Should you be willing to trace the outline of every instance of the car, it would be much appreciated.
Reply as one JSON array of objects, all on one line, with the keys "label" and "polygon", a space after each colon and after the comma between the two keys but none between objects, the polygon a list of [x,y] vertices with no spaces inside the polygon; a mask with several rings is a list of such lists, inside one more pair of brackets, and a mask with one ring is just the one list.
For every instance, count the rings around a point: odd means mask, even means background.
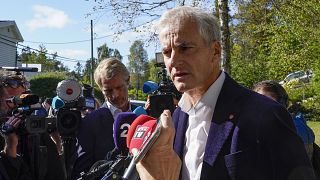
[{"label": "car", "polygon": [[144,107],[146,102],[147,101],[139,100],[130,100],[131,104],[133,104],[137,106],[137,107],[140,106]]},{"label": "car", "polygon": [[301,70],[299,71],[298,71],[291,73],[286,76],[284,80],[280,81],[279,84],[283,85],[290,82],[295,81],[299,82],[300,83],[309,83],[311,78],[312,78],[313,74],[314,73],[310,70],[305,71]]}]

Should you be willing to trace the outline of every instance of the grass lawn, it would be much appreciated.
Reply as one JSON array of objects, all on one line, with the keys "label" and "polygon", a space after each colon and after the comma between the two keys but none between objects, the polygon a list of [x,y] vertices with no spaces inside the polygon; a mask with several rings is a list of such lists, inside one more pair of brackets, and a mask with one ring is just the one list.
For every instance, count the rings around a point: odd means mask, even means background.
[{"label": "grass lawn", "polygon": [[320,122],[318,121],[307,121],[308,126],[314,131],[315,137],[315,141],[317,145],[320,145]]}]

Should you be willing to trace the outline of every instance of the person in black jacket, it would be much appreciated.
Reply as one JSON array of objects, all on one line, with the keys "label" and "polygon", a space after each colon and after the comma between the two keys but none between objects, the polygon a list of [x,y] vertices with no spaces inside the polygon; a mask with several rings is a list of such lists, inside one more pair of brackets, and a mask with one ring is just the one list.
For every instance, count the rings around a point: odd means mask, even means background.
[{"label": "person in black jacket", "polygon": [[22,180],[26,179],[45,180],[62,180],[66,179],[63,167],[55,144],[48,133],[35,134],[21,133],[20,124],[24,121],[24,117],[20,113],[11,114],[11,111],[15,108],[15,104],[6,100],[14,96],[19,96],[28,89],[28,83],[24,77],[7,71],[0,71],[0,111],[1,131],[2,137],[0,142],[0,146],[2,150],[0,154],[0,179],[11,180]]},{"label": "person in black jacket", "polygon": [[96,83],[104,95],[105,101],[102,106],[98,109],[85,116],[80,125],[77,136],[78,143],[77,144],[77,151],[72,172],[71,179],[78,179],[81,173],[87,173],[94,164],[98,161],[106,159],[106,157],[115,147],[113,137],[113,122],[118,113],[123,112],[131,112],[137,107],[130,103],[128,96],[128,91],[130,76],[129,72],[123,63],[119,60],[115,58],[107,58],[100,62],[95,71],[94,78]]}]

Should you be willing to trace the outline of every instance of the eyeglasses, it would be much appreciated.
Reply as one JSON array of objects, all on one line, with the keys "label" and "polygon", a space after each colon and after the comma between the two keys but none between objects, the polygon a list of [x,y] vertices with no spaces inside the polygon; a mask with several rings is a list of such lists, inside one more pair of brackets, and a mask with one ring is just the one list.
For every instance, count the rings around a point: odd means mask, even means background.
[{"label": "eyeglasses", "polygon": [[29,89],[30,87],[30,83],[27,81],[23,81],[15,79],[10,79],[3,83],[4,85],[5,86],[10,86],[10,87],[15,89],[21,86],[25,88],[25,89]]}]

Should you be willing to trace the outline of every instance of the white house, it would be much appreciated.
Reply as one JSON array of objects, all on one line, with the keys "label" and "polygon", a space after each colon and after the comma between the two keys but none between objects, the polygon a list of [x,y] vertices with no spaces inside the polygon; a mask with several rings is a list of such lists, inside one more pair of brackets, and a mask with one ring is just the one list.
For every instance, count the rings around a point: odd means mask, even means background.
[{"label": "white house", "polygon": [[4,66],[11,67],[21,67],[21,63],[17,61],[17,46],[16,46],[18,42],[23,42],[23,38],[15,22],[16,21],[4,21],[0,20],[0,67]]}]

